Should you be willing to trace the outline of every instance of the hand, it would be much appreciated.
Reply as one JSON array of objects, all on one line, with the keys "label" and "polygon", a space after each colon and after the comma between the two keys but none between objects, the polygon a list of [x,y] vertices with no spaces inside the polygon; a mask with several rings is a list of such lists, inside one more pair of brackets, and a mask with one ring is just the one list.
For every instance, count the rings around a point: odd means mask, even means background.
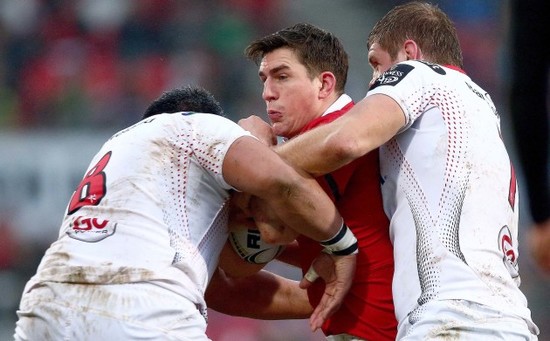
[{"label": "hand", "polygon": [[252,115],[247,118],[239,120],[238,123],[242,128],[248,131],[253,135],[261,141],[268,146],[272,146],[277,144],[277,138],[273,131],[271,126],[266,122],[259,117],[254,115]]},{"label": "hand", "polygon": [[267,243],[277,245],[285,245],[294,241],[297,237],[298,233],[285,225],[277,216],[275,211],[269,206],[265,200],[253,196],[250,200],[250,209],[253,215],[255,224],[260,231],[261,237],[262,240]]},{"label": "hand", "polygon": [[[338,256],[330,255],[323,252],[313,261],[312,266],[315,271],[325,282],[325,291],[319,303],[310,317],[310,327],[313,332],[322,326],[326,319],[336,312],[341,305],[352,284],[355,272],[356,262],[356,255]],[[300,281],[300,287],[305,289],[313,283],[305,277]],[[314,281],[316,279],[310,278]]]},{"label": "hand", "polygon": [[249,209],[249,205],[251,196],[248,194],[241,192],[234,192],[231,196],[230,202],[229,215],[229,221],[228,226],[230,231],[245,227],[255,229],[257,229],[251,213]]},{"label": "hand", "polygon": [[545,271],[550,273],[550,219],[547,219],[546,221],[531,227],[529,233],[529,237],[528,242],[529,242],[532,255],[535,260],[540,268]]},{"label": "hand", "polygon": [[259,230],[261,235],[261,239],[265,242],[276,245],[286,245],[296,240],[298,233],[285,226],[277,217],[272,214],[273,210],[269,207],[265,201],[244,192],[233,192],[230,201],[228,227],[230,231],[237,231],[243,228],[254,229]]}]

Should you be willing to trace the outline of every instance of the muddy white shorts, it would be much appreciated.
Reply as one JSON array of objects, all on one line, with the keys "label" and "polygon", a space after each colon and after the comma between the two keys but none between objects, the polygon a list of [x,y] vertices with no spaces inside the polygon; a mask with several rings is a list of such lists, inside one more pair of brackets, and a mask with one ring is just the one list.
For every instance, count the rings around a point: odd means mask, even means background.
[{"label": "muddy white shorts", "polygon": [[91,285],[56,283],[49,282],[38,287],[23,295],[21,302],[14,336],[15,340],[77,340],[81,341],[114,340],[170,340],[207,341],[206,330],[206,322],[194,303],[183,297],[161,287],[148,283],[136,283],[105,285]]},{"label": "muddy white shorts", "polygon": [[397,340],[404,341],[429,340],[446,340],[475,341],[481,340],[486,341],[537,341],[538,328],[533,324],[529,325],[526,321],[519,317],[503,313],[485,305],[463,300],[441,300],[429,302],[412,313],[418,316],[418,321],[412,324],[408,320],[399,327]]}]

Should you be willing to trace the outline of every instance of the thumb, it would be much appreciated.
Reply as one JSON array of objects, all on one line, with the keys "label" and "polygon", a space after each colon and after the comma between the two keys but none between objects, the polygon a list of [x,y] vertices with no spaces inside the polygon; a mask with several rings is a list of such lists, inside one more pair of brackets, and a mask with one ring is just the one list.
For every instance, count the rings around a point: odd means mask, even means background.
[{"label": "thumb", "polygon": [[316,281],[319,277],[318,273],[315,270],[312,264],[302,279],[299,285],[301,289],[305,289],[312,285],[312,283]]}]

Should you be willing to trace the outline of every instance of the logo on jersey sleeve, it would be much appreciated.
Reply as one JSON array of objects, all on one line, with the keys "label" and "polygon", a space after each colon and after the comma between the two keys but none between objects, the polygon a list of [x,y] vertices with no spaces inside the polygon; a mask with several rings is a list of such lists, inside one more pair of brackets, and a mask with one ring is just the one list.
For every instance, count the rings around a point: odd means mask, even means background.
[{"label": "logo on jersey sleeve", "polygon": [[498,240],[499,244],[499,248],[502,253],[503,257],[503,262],[505,266],[513,279],[519,277],[519,269],[517,257],[517,246],[515,242],[512,238],[511,232],[508,226],[504,225],[500,230]]},{"label": "logo on jersey sleeve", "polygon": [[66,233],[71,238],[85,242],[97,242],[113,235],[116,231],[117,224],[110,221],[97,218],[78,216],[70,223],[69,229]]},{"label": "logo on jersey sleeve", "polygon": [[389,85],[394,86],[398,84],[408,73],[414,69],[414,67],[408,64],[396,64],[388,70],[382,74],[379,78],[374,81],[369,90],[375,89],[376,87],[384,85]]}]

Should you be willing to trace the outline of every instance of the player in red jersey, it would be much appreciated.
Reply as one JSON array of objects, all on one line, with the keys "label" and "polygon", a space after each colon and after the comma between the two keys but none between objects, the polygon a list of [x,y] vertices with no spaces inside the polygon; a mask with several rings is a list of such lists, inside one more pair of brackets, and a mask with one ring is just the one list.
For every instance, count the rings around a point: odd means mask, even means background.
[{"label": "player in red jersey", "polygon": [[[325,191],[330,195],[347,224],[353,231],[359,242],[359,251],[354,282],[340,309],[322,325],[322,329],[328,340],[394,340],[396,335],[396,321],[393,306],[391,286],[393,271],[393,251],[389,236],[388,220],[383,210],[379,180],[378,154],[376,150],[331,173],[317,179]],[[262,95],[267,107],[267,112],[275,135],[290,139],[316,126],[330,122],[345,114],[353,105],[352,99],[344,93],[348,67],[347,55],[339,40],[332,34],[310,24],[298,24],[252,42],[246,50],[247,57],[259,64],[259,75],[264,87]],[[300,304],[298,291],[287,297],[293,288],[281,279],[278,286],[256,285],[254,291],[244,290],[235,283],[246,287],[245,282],[255,280],[254,276],[232,282],[228,277],[222,298],[218,296],[222,286],[210,291],[207,297],[210,307],[225,313],[265,319],[307,317],[308,308]],[[289,246],[278,259],[300,267],[305,275],[313,259],[320,249],[312,239],[298,237],[298,247]],[[323,281],[317,280],[307,290],[310,308],[317,305],[324,290]],[[282,303],[266,307],[264,298],[268,288],[280,289],[270,302]],[[267,288],[260,293],[258,288]]]},{"label": "player in red jersey", "polygon": [[[427,2],[412,1],[395,7],[376,23],[367,40],[369,62],[374,76],[366,96],[340,118],[299,135],[274,149],[295,167],[316,176],[322,175],[340,168],[378,148],[380,158],[381,186],[385,212],[390,218],[390,234],[394,249],[395,268],[393,286],[393,299],[398,325],[397,340],[439,340],[451,337],[472,340],[536,340],[539,332],[532,319],[525,295],[521,292],[518,257],[518,232],[519,200],[515,172],[501,135],[499,113],[489,94],[475,83],[463,70],[462,54],[455,26],[447,15],[436,6]],[[262,132],[248,126],[248,130],[259,136]]]}]

